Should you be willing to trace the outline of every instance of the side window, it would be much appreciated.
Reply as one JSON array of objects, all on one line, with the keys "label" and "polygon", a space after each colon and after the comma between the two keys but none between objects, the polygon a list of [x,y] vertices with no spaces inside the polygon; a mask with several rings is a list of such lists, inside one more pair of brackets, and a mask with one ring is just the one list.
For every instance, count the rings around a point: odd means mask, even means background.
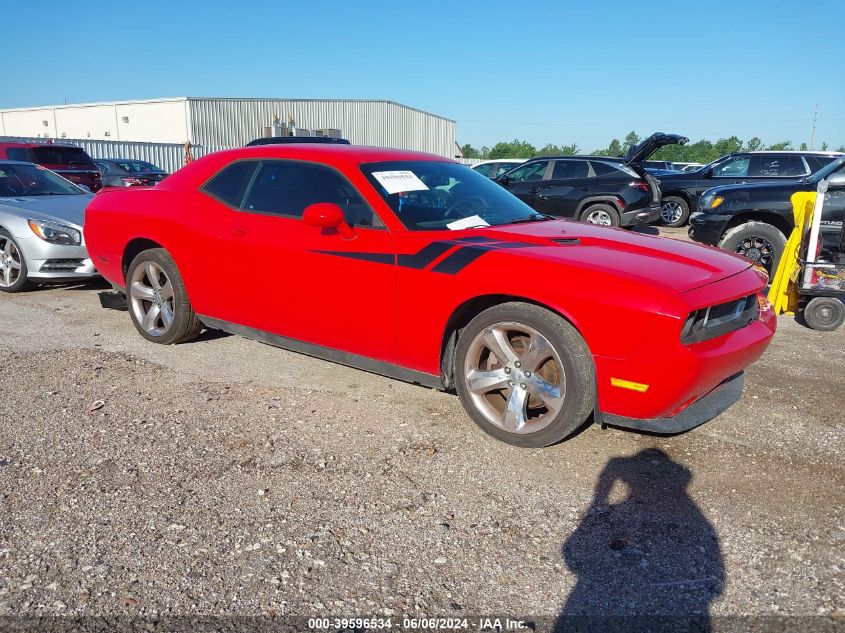
[{"label": "side window", "polygon": [[716,166],[713,173],[714,177],[743,177],[748,176],[749,166],[751,160],[749,156],[737,156],[722,163]]},{"label": "side window", "polygon": [[246,211],[255,211],[295,218],[302,218],[305,209],[312,204],[325,202],[339,205],[343,210],[347,223],[353,226],[384,226],[360,195],[347,180],[331,169],[312,164],[289,161],[268,160],[262,162],[242,206]]},{"label": "side window", "polygon": [[514,170],[509,175],[510,181],[517,182],[541,180],[548,164],[548,161],[539,161],[525,165]]},{"label": "side window", "polygon": [[552,178],[554,180],[564,179],[587,178],[589,170],[588,162],[583,160],[559,160],[554,163]]},{"label": "side window", "polygon": [[784,177],[805,175],[806,171],[803,162],[799,156],[795,155],[763,155],[754,157],[749,168],[749,175],[763,177]]},{"label": "side window", "polygon": [[108,174],[109,170],[108,164],[103,162],[96,162],[95,160],[95,164],[101,173],[104,175]]},{"label": "side window", "polygon": [[816,172],[835,160],[836,156],[804,156],[809,166],[812,173]]},{"label": "side window", "polygon": [[8,148],[7,151],[8,160],[24,161],[31,162],[31,157],[29,151],[25,148]]},{"label": "side window", "polygon": [[204,185],[203,189],[212,196],[232,206],[239,207],[242,201],[247,188],[258,163],[257,161],[241,161],[232,164],[222,170]]},{"label": "side window", "polygon": [[590,161],[594,172],[596,176],[617,175],[622,175],[621,167],[616,167],[608,163],[596,161]]}]

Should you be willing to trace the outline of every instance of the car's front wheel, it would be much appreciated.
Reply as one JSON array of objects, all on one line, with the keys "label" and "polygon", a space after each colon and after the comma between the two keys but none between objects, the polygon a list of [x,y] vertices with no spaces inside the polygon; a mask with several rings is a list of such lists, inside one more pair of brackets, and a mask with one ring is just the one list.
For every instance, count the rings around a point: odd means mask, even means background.
[{"label": "car's front wheel", "polygon": [[509,444],[524,447],[544,447],[558,442],[574,433],[585,421],[595,406],[595,382],[593,361],[586,343],[574,327],[561,317],[536,305],[515,302],[492,307],[477,315],[461,332],[456,351],[456,387],[463,406],[476,424],[489,434]]},{"label": "car's front wheel", "polygon": [[774,275],[786,244],[786,237],[780,230],[768,223],[756,221],[750,221],[736,226],[728,230],[717,245],[723,249],[740,254],[757,264],[766,268],[770,276]]},{"label": "car's front wheel", "polygon": [[27,278],[28,272],[26,261],[16,241],[7,231],[0,229],[0,291],[10,293],[20,292],[26,289],[31,285]]},{"label": "car's front wheel", "polygon": [[661,204],[660,218],[662,223],[666,226],[673,227],[680,227],[685,225],[689,218],[689,205],[685,199],[677,196],[667,196],[662,199]]},{"label": "car's front wheel", "polygon": [[127,301],[131,318],[139,333],[146,339],[159,344],[174,344],[192,340],[200,334],[203,326],[193,309],[189,300],[179,271],[171,256],[163,249],[152,249],[141,252],[133,259],[128,268],[126,286]]}]

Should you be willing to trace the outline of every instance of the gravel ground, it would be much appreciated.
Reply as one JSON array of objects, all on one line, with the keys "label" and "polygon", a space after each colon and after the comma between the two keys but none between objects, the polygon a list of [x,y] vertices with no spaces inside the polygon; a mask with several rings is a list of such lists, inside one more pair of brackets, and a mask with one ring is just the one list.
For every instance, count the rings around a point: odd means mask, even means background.
[{"label": "gravel ground", "polygon": [[793,616],[782,621],[797,629],[841,625],[845,619],[845,541],[842,446],[845,403],[845,330],[818,334],[783,316],[770,351],[749,370],[743,400],[714,421],[679,437],[660,437],[589,427],[568,442],[543,450],[512,449],[475,429],[455,397],[283,351],[237,337],[207,334],[198,342],[166,348],[147,343],[136,334],[125,312],[101,309],[97,297],[101,284],[0,297],[0,403],[4,419],[0,432],[0,616],[313,616],[494,615],[537,619],[547,629],[559,614],[709,613],[718,616]]}]

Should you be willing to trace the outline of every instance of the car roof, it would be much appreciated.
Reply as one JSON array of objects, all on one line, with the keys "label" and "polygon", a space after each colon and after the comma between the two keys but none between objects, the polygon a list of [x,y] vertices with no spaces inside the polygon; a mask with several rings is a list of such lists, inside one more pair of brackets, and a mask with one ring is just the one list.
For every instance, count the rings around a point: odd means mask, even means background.
[{"label": "car roof", "polygon": [[830,156],[834,156],[834,157],[842,155],[842,152],[828,151],[806,150],[759,150],[755,151],[742,151],[734,152],[734,154],[752,154],[756,155],[761,154],[761,155],[770,154],[790,154],[807,155]]},{"label": "car roof", "polygon": [[0,146],[4,147],[23,148],[39,148],[43,147],[50,148],[54,147],[63,148],[69,148],[82,150],[83,148],[72,144],[64,143],[38,142],[0,142]]},{"label": "car roof", "polygon": [[210,174],[237,160],[284,159],[290,159],[316,162],[351,169],[365,163],[393,161],[432,161],[459,164],[451,158],[420,152],[387,148],[339,144],[304,144],[271,144],[242,147],[214,152],[196,160],[172,175],[166,180],[167,188],[183,186],[190,187],[197,186],[206,180]]}]

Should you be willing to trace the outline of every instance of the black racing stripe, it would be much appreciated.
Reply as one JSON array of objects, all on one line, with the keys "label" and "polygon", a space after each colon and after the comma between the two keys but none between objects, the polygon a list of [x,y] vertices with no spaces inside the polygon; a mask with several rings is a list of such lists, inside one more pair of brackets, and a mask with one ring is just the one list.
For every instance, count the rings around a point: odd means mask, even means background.
[{"label": "black racing stripe", "polygon": [[352,252],[323,251],[310,251],[312,252],[341,257],[360,260],[377,263],[388,264],[395,264],[395,258],[393,254],[387,253]]},{"label": "black racing stripe", "polygon": [[457,241],[461,242],[470,243],[485,243],[494,242],[498,240],[485,236],[471,236],[469,237],[461,238]]},{"label": "black racing stripe", "polygon": [[460,249],[445,258],[432,269],[433,272],[448,274],[455,274],[459,272],[469,264],[477,259],[490,250],[488,247],[468,246]]},{"label": "black racing stripe", "polygon": [[418,269],[422,269],[426,267],[439,257],[457,245],[451,242],[432,242],[415,254],[399,254],[397,258],[400,266]]}]

